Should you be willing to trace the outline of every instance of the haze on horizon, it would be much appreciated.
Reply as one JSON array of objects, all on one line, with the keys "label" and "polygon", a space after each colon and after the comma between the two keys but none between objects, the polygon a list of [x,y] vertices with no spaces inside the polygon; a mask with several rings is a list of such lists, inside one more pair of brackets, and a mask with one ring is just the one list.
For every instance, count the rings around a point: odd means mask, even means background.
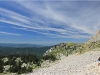
[{"label": "haze on horizon", "polygon": [[0,43],[28,43],[44,45],[52,45],[63,42],[84,42],[86,41],[97,32],[100,28],[100,1],[66,1],[58,0],[60,1],[55,0],[51,1],[36,1],[28,0],[22,1],[18,0],[10,1],[5,1],[1,0],[0,3]]}]

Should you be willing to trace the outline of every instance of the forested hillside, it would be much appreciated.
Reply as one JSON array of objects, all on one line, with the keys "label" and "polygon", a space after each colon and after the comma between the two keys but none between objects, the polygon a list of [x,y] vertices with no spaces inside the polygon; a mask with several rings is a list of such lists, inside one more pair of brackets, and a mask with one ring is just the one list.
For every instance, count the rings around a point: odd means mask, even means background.
[{"label": "forested hillside", "polygon": [[52,47],[50,46],[45,46],[43,47],[37,47],[39,48],[35,47],[29,47],[23,48],[9,47],[0,47],[0,55],[9,55],[14,54],[12,55],[16,54],[19,55],[17,54],[22,55],[26,54],[24,55],[29,54],[33,54],[39,57],[42,57],[44,52]]}]

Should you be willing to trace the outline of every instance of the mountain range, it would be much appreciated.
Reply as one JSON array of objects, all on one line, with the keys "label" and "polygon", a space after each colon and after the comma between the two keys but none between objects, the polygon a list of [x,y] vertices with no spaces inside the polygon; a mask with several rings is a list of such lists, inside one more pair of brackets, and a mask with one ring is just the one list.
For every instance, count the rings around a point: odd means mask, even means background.
[{"label": "mountain range", "polygon": [[29,47],[44,47],[42,45],[30,44],[20,44],[8,43],[0,43],[0,46],[5,47],[16,47],[20,48]]}]

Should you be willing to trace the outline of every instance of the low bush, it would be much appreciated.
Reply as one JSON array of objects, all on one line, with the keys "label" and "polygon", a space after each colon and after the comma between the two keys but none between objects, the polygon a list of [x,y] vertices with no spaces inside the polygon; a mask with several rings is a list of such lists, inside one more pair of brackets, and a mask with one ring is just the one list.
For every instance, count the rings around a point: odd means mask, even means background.
[{"label": "low bush", "polygon": [[43,60],[48,60],[55,61],[56,59],[57,58],[53,55],[45,55],[47,56],[43,56]]}]

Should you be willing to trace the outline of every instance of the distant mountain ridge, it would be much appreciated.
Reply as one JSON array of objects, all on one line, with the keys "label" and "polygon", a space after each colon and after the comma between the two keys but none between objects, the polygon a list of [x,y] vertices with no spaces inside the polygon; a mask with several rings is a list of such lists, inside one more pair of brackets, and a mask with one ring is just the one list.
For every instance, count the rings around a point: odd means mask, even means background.
[{"label": "distant mountain ridge", "polygon": [[0,46],[3,47],[16,47],[20,48],[29,47],[44,47],[42,45],[30,44],[20,44],[8,43],[0,43]]}]

